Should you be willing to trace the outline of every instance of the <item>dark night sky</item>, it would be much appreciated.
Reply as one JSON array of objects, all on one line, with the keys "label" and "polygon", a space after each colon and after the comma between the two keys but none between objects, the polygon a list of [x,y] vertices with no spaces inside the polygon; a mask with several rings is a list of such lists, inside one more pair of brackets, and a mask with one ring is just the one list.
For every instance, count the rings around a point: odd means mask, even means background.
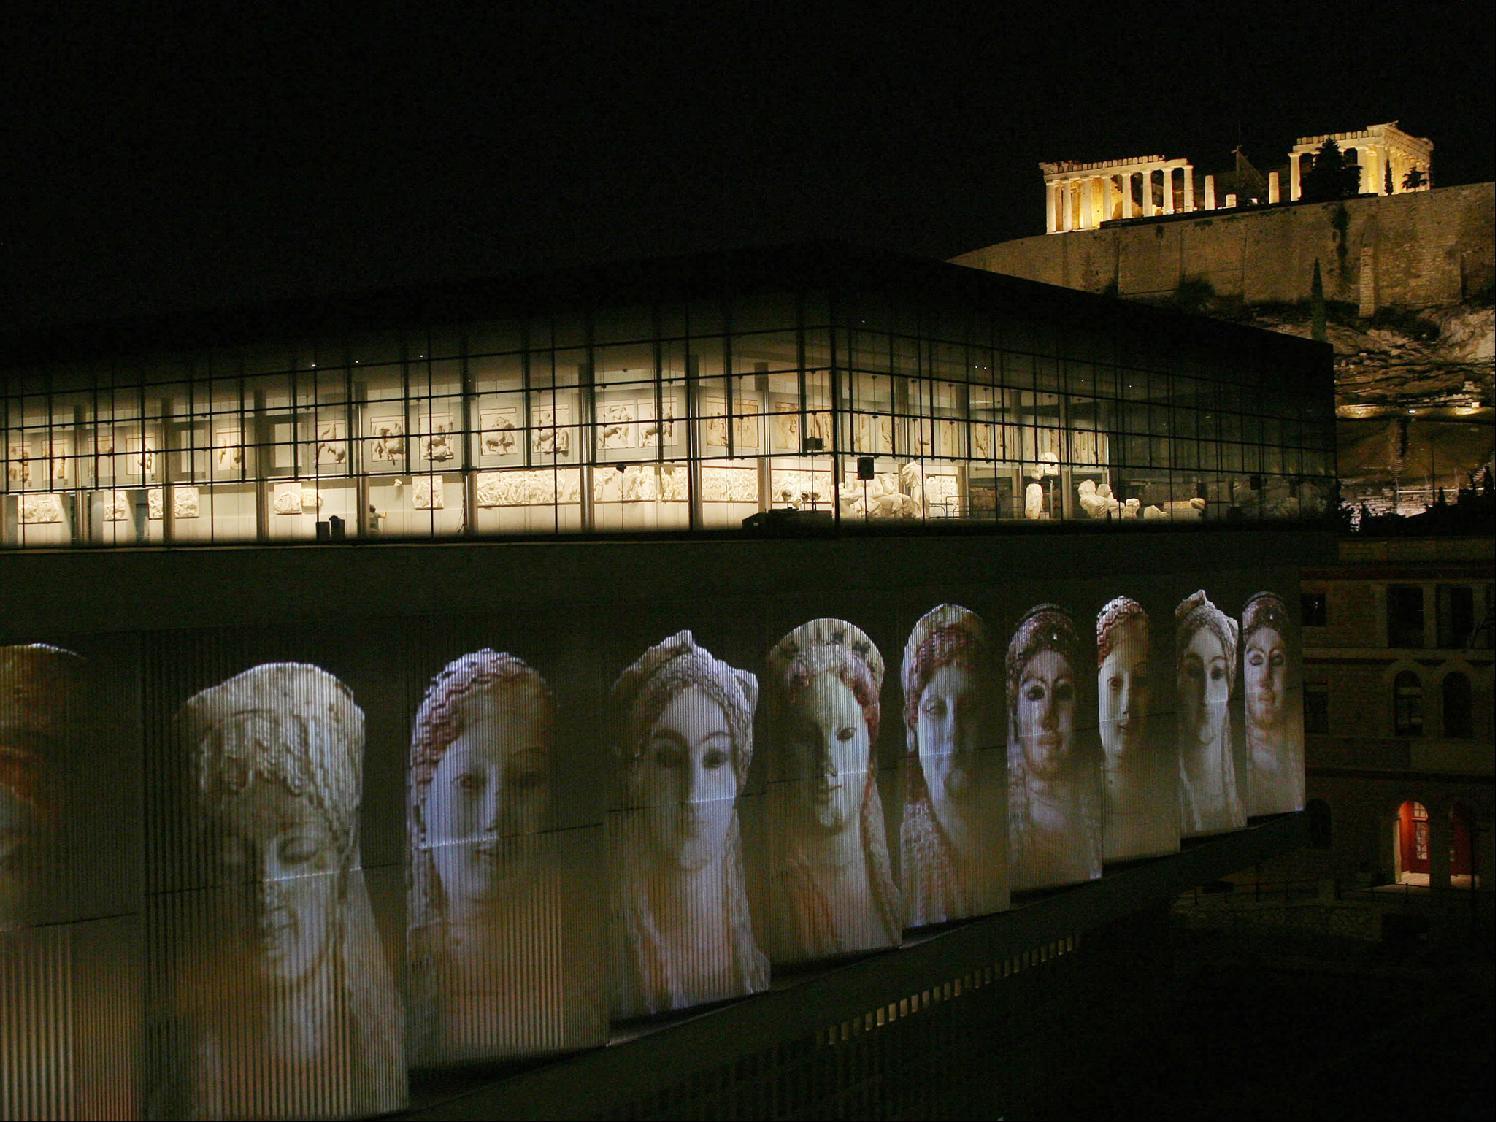
[{"label": "dark night sky", "polygon": [[940,257],[1043,229],[1039,159],[1098,159],[1160,151],[1224,169],[1239,138],[1260,168],[1278,164],[1295,136],[1393,119],[1434,140],[1436,184],[1492,179],[1496,33],[1489,5],[1474,3],[1329,4],[1306,0],[1233,15],[1228,5],[1181,4],[1047,5],[1036,15],[1008,3],[823,9],[760,4],[723,19],[721,5],[513,4],[436,17],[412,5],[396,16],[250,18],[251,8],[183,7],[172,16],[73,4],[14,21],[1,83],[6,111],[0,238],[0,329],[290,295],[404,284],[595,260],[824,237]]}]

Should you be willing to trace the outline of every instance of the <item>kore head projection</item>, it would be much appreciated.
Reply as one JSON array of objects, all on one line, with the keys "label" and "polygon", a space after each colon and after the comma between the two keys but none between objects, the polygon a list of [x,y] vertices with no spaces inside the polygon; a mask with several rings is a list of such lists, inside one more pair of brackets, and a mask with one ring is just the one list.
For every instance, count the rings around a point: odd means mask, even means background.
[{"label": "kore head projection", "polygon": [[82,660],[72,652],[44,644],[0,647],[0,933],[53,919],[68,878],[58,864],[63,858],[58,842],[64,819],[69,812],[68,790],[79,747]]},{"label": "kore head projection", "polygon": [[[401,1019],[360,870],[358,818],[362,779],[363,715],[348,689],[332,675],[308,664],[274,663],[255,667],[189,699],[178,716],[182,739],[190,754],[196,851],[206,861],[201,873],[211,886],[212,915],[195,917],[215,933],[208,961],[196,964],[210,976],[177,993],[192,995],[179,1011],[193,1059],[159,1076],[178,1085],[167,1094],[178,1112],[194,1116],[220,1114],[276,1116],[365,1113],[398,1107],[404,1092]],[[202,957],[201,946],[171,947],[179,963]],[[277,1086],[310,1065],[318,1078]],[[349,1032],[356,1047],[342,1043]]]},{"label": "kore head projection", "polygon": [[1090,879],[1100,875],[1101,817],[1100,799],[1101,755],[1089,741],[1078,736],[1080,644],[1069,612],[1055,604],[1042,604],[1031,609],[1020,620],[1009,643],[1006,660],[1009,748],[1010,863],[1014,890]]},{"label": "kore head projection", "polygon": [[601,925],[590,879],[567,866],[580,836],[574,831],[548,832],[557,705],[546,681],[519,657],[485,648],[454,659],[433,680],[416,715],[411,739],[409,789],[408,1034],[413,1065],[424,1065],[542,1053],[585,1046],[605,1039],[606,1011],[593,965],[580,959],[600,949]]},{"label": "kore head projection", "polygon": [[1237,622],[1216,607],[1201,589],[1187,597],[1176,609],[1176,697],[1180,767],[1182,831],[1186,835],[1238,828],[1245,824],[1245,810],[1239,789],[1229,709],[1235,689],[1239,632]]},{"label": "kore head projection", "polygon": [[905,644],[902,666],[906,744],[906,797],[901,831],[902,875],[906,927],[943,922],[1003,907],[1006,863],[1005,757],[993,699],[996,668],[987,629],[976,614],[958,605],[942,604],[918,619]]},{"label": "kore head projection", "polygon": [[861,629],[843,619],[819,618],[802,624],[781,638],[768,655],[772,704],[770,864],[771,958],[785,962],[829,956],[898,942],[901,909],[891,873],[873,750],[879,729],[883,659],[875,644]]},{"label": "kore head projection", "polygon": [[616,680],[610,695],[610,732],[619,775],[619,811],[610,822],[610,883],[615,1017],[639,1016],[754,992],[768,985],[768,966],[754,939],[744,878],[736,802],[753,756],[752,728],[759,687],[753,673],[728,666],[697,645],[689,631],[680,631],[648,650]]},{"label": "kore head projection", "polygon": [[550,806],[550,771],[556,707],[547,683],[520,658],[484,649],[455,659],[433,681],[416,716],[412,735],[409,822],[414,887],[423,889],[411,903],[421,914],[463,921],[500,905],[505,876],[516,871],[500,860],[498,839],[539,833],[547,824]]},{"label": "kore head projection", "polygon": [[1105,767],[1104,855],[1108,861],[1172,852],[1179,846],[1176,752],[1170,732],[1153,728],[1151,679],[1153,656],[1149,617],[1139,601],[1120,595],[1103,606],[1096,619],[1098,720]]},{"label": "kore head projection", "polygon": [[1303,807],[1303,745],[1302,712],[1292,676],[1297,655],[1291,646],[1293,631],[1287,608],[1280,596],[1266,590],[1250,597],[1243,608],[1241,633],[1247,745],[1249,757],[1249,810],[1253,815],[1296,810]]}]

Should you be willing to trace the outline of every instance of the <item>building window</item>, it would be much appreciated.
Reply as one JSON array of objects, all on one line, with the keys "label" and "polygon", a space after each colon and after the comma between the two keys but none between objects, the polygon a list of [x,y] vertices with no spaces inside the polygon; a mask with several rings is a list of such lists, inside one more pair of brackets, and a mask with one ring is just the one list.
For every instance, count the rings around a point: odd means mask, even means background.
[{"label": "building window", "polygon": [[1301,605],[1302,627],[1322,627],[1327,625],[1327,594],[1321,591],[1301,593]]},{"label": "building window", "polygon": [[1415,585],[1389,585],[1387,589],[1387,624],[1388,646],[1394,648],[1420,648],[1424,646],[1423,634],[1424,622],[1423,588]]},{"label": "building window", "polygon": [[1397,675],[1394,682],[1394,720],[1396,736],[1421,736],[1423,731],[1423,690],[1421,681],[1415,672],[1404,670]]},{"label": "building window", "polygon": [[1465,649],[1470,643],[1475,624],[1474,589],[1468,586],[1440,585],[1436,589],[1436,611],[1438,638],[1438,646],[1443,649]]},{"label": "building window", "polygon": [[1472,725],[1472,688],[1469,678],[1463,673],[1455,672],[1447,675],[1443,680],[1442,691],[1443,732],[1445,737],[1456,738],[1469,738],[1473,736]]},{"label": "building window", "polygon": [[1303,690],[1304,731],[1309,734],[1329,734],[1329,716],[1328,687],[1324,684],[1306,683]]}]

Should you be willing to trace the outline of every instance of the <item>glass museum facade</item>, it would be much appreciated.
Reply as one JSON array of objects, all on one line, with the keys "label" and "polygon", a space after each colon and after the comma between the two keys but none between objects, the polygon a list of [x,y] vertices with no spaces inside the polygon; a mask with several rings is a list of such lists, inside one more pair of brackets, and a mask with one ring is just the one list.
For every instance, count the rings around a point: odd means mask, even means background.
[{"label": "glass museum facade", "polygon": [[322,535],[355,538],[551,535],[729,529],[776,507],[826,511],[839,521],[967,524],[1059,520],[1315,520],[1327,508],[1334,471],[1329,348],[946,265],[824,247],[684,260],[419,293],[377,295],[14,339],[6,349],[0,405],[0,544],[18,547],[313,541]]}]

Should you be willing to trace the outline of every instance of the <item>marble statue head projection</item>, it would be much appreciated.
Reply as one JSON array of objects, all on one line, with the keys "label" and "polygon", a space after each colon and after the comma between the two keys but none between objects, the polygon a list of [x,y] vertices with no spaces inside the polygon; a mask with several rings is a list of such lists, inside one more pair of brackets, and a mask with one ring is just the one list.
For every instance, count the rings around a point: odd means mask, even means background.
[{"label": "marble statue head projection", "polygon": [[1230,711],[1235,690],[1239,637],[1238,623],[1212,604],[1202,589],[1185,598],[1176,609],[1176,710],[1179,756],[1181,830],[1186,837],[1238,828],[1245,825],[1245,809],[1240,790]]},{"label": "marble statue head projection", "polygon": [[1152,727],[1152,649],[1149,617],[1140,602],[1122,595],[1106,603],[1096,618],[1098,722],[1105,766],[1105,794],[1104,857],[1111,861],[1169,852],[1178,848],[1177,760],[1172,741],[1165,733],[1161,738]]},{"label": "marble statue head projection", "polygon": [[768,985],[768,962],[755,942],[746,890],[738,816],[738,797],[746,781],[753,750],[753,720],[759,686],[753,673],[729,666],[696,644],[690,631],[680,631],[648,650],[616,679],[610,695],[610,732],[618,779],[616,809],[609,819],[612,1015],[618,1019],[652,1014],[756,992]]},{"label": "marble statue head projection", "polygon": [[943,604],[922,615],[906,640],[902,666],[906,743],[904,812],[901,829],[901,876],[907,928],[948,921],[1002,909],[1007,904],[1006,754],[994,699],[996,677],[992,647],[986,627],[976,614],[959,605]]},{"label": "marble statue head projection", "polygon": [[60,919],[70,879],[59,837],[71,808],[67,804],[81,731],[81,658],[69,651],[43,644],[0,647],[0,933]]},{"label": "marble statue head projection", "polygon": [[902,920],[899,896],[891,874],[881,802],[878,792],[876,754],[884,663],[878,648],[863,631],[845,620],[821,618],[804,623],[780,639],[768,655],[770,702],[768,717],[770,787],[767,796],[769,852],[769,950],[771,961],[785,963],[833,956],[897,944]]},{"label": "marble statue head projection", "polygon": [[1265,591],[1251,596],[1243,607],[1241,633],[1248,764],[1248,802],[1251,815],[1301,810],[1304,804],[1304,767],[1302,713],[1295,677],[1296,653],[1291,646],[1294,633],[1286,605],[1276,593]]},{"label": "marble statue head projection", "polygon": [[1080,729],[1080,644],[1069,612],[1055,604],[1042,604],[1027,611],[1014,630],[1006,654],[1011,888],[1015,891],[1087,880],[1100,876],[1102,855],[1101,752]]},{"label": "marble statue head projection", "polygon": [[412,1063],[418,1066],[567,1050],[605,1041],[607,1012],[586,955],[600,950],[599,901],[589,898],[590,879],[571,867],[582,854],[573,851],[583,838],[577,831],[550,832],[551,771],[556,722],[555,697],[542,677],[517,656],[485,649],[452,660],[432,681],[415,719],[411,742],[408,796],[408,1039]]},{"label": "marble statue head projection", "polygon": [[178,715],[179,737],[189,756],[191,780],[187,858],[204,891],[183,896],[182,905],[198,911],[169,926],[176,944],[160,948],[174,977],[171,1017],[176,1037],[157,1058],[158,1112],[178,1116],[342,1116],[392,1111],[405,1099],[402,1021],[360,868],[359,824],[365,720],[346,685],[316,666],[275,662],[254,667],[189,699]]}]

